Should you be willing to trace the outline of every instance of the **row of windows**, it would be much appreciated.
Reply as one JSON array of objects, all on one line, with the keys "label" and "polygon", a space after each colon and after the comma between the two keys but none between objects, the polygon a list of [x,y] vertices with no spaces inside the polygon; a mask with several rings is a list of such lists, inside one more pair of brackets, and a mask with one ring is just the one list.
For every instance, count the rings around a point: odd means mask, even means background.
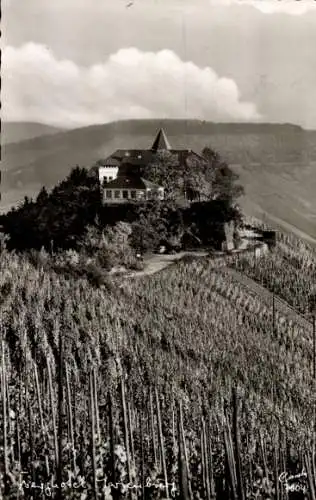
[{"label": "row of windows", "polygon": [[[131,198],[132,199],[136,199],[137,195],[137,194],[136,190],[130,190],[132,191],[124,190],[122,191],[118,190],[114,190],[114,198],[116,199],[120,199],[121,197],[121,191],[122,193],[122,198],[125,199]],[[113,197],[113,191],[111,190],[106,190],[105,193],[106,198],[108,199],[112,199]],[[129,195],[130,193],[130,197]]]}]

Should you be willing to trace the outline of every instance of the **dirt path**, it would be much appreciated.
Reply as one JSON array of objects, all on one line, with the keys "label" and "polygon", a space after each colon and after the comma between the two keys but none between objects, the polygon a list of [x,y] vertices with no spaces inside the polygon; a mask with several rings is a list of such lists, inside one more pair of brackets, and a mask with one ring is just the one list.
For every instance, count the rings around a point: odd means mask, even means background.
[{"label": "dirt path", "polygon": [[158,254],[151,257],[145,262],[145,269],[139,271],[135,271],[127,274],[126,277],[137,277],[151,275],[156,273],[162,270],[170,265],[176,261],[179,260],[186,255],[190,255],[198,257],[206,256],[210,253],[206,251],[196,252],[190,252],[184,251],[176,254]]},{"label": "dirt path", "polygon": [[[210,251],[205,250],[203,251],[184,251],[174,254],[156,254],[152,256],[145,260],[145,269],[138,271],[132,271],[124,276],[129,278],[145,276],[154,274],[164,269],[176,261],[186,256],[204,257],[209,255]],[[233,251],[233,253],[242,253],[253,244],[246,239],[244,239],[238,249]],[[218,252],[219,257],[226,254],[224,252]]]}]

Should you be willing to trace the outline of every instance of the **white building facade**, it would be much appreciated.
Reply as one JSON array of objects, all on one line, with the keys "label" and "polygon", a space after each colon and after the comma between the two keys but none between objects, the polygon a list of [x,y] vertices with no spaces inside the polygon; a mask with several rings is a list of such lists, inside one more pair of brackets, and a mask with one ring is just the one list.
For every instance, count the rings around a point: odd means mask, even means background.
[{"label": "white building facade", "polygon": [[117,166],[100,166],[98,171],[100,184],[103,186],[104,182],[109,182],[117,178],[119,167]]}]

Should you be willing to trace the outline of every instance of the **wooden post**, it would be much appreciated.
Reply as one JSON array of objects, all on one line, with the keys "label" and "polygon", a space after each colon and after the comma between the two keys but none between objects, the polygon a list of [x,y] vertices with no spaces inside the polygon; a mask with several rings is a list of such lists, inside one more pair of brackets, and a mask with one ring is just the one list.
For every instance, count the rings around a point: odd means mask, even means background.
[{"label": "wooden post", "polygon": [[189,463],[189,457],[188,455],[186,442],[184,429],[183,418],[182,406],[181,399],[179,404],[180,414],[180,423],[182,442],[183,446],[184,456],[186,466],[188,482],[189,494],[189,498],[193,498],[191,486],[191,475]]},{"label": "wooden post", "polygon": [[279,467],[278,469],[279,463],[278,455],[279,451],[277,445],[277,436],[274,441],[274,472],[275,492],[275,500],[280,500],[280,496],[279,477]]},{"label": "wooden post", "polygon": [[[122,374],[121,381],[121,398],[123,413],[124,435],[126,452],[127,460],[127,477],[128,483],[131,483],[131,467],[130,442],[129,433],[127,408],[126,399],[124,380],[124,374]],[[128,497],[132,499],[132,491],[130,488]]]},{"label": "wooden post", "polygon": [[157,455],[156,443],[155,430],[155,424],[153,407],[152,392],[151,387],[150,390],[149,396],[150,400],[150,415],[151,431],[152,439],[153,455],[155,467],[157,467],[158,462]]},{"label": "wooden post", "polygon": [[63,494],[61,486],[62,482],[62,450],[63,428],[63,339],[62,334],[60,329],[59,331],[59,349],[58,372],[58,462],[56,474],[57,478],[57,486],[58,484],[57,496],[58,500],[60,500],[63,498]]},{"label": "wooden post", "polygon": [[313,317],[313,375],[314,383],[316,380],[316,314],[314,310]]},{"label": "wooden post", "polygon": [[[316,312],[314,307],[313,314],[313,380],[314,390],[315,392],[316,384]],[[312,454],[312,467],[316,467],[315,459],[316,455],[316,406],[314,402],[314,440]]]},{"label": "wooden post", "polygon": [[34,470],[34,450],[33,429],[33,414],[31,406],[30,399],[27,403],[28,423],[29,444],[30,456],[31,477],[33,482],[35,481]]},{"label": "wooden post", "polygon": [[98,497],[97,480],[96,466],[97,468],[96,459],[95,433],[95,410],[94,389],[93,372],[93,368],[91,368],[89,379],[90,385],[90,410],[91,442],[91,455],[92,461],[93,483],[93,496],[94,500],[97,500]]},{"label": "wooden post", "polygon": [[276,334],[276,330],[275,313],[275,295],[273,290],[272,301],[272,307],[273,323],[273,334]]},{"label": "wooden post", "polygon": [[95,416],[96,432],[98,444],[100,444],[101,440],[100,422],[99,411],[98,394],[97,379],[97,375],[96,368],[93,368],[93,381],[94,391],[95,411]]},{"label": "wooden post", "polygon": [[140,432],[141,462],[141,469],[140,473],[141,483],[141,500],[145,500],[145,469],[144,465],[145,461],[144,438],[144,422],[142,412],[140,412],[139,415],[139,426]]},{"label": "wooden post", "polygon": [[206,434],[206,429],[205,420],[203,416],[202,418],[202,434],[203,444],[204,454],[205,472],[205,476],[206,496],[207,500],[210,500],[211,496],[210,491],[210,482],[209,473],[210,475],[209,465],[208,448]]},{"label": "wooden post", "polygon": [[[189,491],[187,469],[187,465],[185,462],[184,441],[184,437],[182,432],[181,423],[181,415],[180,417],[181,409],[181,401],[179,407],[177,423],[178,437],[178,459],[179,481],[179,486],[181,498],[184,500],[189,500],[191,497]],[[203,469],[203,475],[204,473],[204,467]]]},{"label": "wooden post", "polygon": [[312,320],[313,338],[313,351],[312,358],[313,359],[312,374],[313,380],[315,383],[316,379],[316,293],[314,290],[314,292],[310,294],[308,302],[308,308],[309,314]]},{"label": "wooden post", "polygon": [[[111,393],[109,391],[108,396],[108,405],[109,409],[108,413],[109,417],[109,425],[110,447],[110,478],[112,485],[116,485],[116,480],[115,457],[115,440],[116,442],[115,434],[115,430],[113,412],[113,406]],[[114,500],[120,497],[115,487],[111,487],[111,493]]]},{"label": "wooden post", "polygon": [[310,456],[306,454],[305,453],[304,460],[304,464],[306,469],[309,487],[310,495],[310,499],[312,500],[316,500],[316,496],[314,484],[312,474],[310,459]]},{"label": "wooden post", "polygon": [[7,435],[7,405],[6,396],[7,398],[6,389],[6,374],[5,351],[5,345],[2,339],[2,382],[1,386],[2,400],[3,424],[3,438],[4,468],[4,495],[8,494],[9,490],[8,485],[8,472],[9,463],[8,458]]},{"label": "wooden post", "polygon": [[233,404],[233,437],[235,448],[235,457],[237,480],[237,492],[239,500],[244,500],[245,496],[243,482],[241,460],[241,447],[240,442],[239,419],[239,403],[237,397],[237,391],[235,387],[233,390],[232,406]]},{"label": "wooden post", "polygon": [[156,389],[155,387],[156,405],[157,409],[158,425],[160,448],[162,464],[164,478],[166,491],[165,493],[166,499],[169,499],[168,481],[167,476],[166,457],[165,452],[164,441],[163,437],[162,424],[159,400],[157,387]]},{"label": "wooden post", "polygon": [[49,384],[50,401],[53,432],[54,441],[55,463],[55,471],[57,470],[58,464],[58,443],[57,434],[56,423],[55,406],[54,395],[53,391],[52,378],[50,362],[48,358],[46,358],[47,364],[47,369]]},{"label": "wooden post", "polygon": [[67,404],[68,412],[68,425],[69,429],[68,438],[70,442],[71,446],[71,454],[73,465],[73,469],[75,472],[76,466],[76,453],[75,449],[74,430],[72,407],[71,395],[69,377],[68,366],[65,365],[66,385]]}]

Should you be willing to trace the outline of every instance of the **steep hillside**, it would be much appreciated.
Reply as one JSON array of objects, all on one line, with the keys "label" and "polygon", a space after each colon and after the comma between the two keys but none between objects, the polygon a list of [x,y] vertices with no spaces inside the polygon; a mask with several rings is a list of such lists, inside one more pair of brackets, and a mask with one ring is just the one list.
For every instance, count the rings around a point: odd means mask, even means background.
[{"label": "steep hillside", "polygon": [[[183,413],[183,433],[186,438],[186,467],[191,471],[193,498],[207,498],[203,481],[204,452],[200,437],[205,424],[209,431],[212,460],[211,468],[218,500],[229,497],[220,490],[228,484],[225,456],[232,456],[223,432],[231,432],[225,421],[233,410],[235,431],[240,440],[238,455],[242,467],[238,479],[248,493],[243,498],[275,498],[267,495],[254,495],[258,489],[279,484],[279,475],[288,472],[294,474],[302,471],[304,454],[314,450],[312,441],[315,398],[313,387],[313,344],[311,330],[306,328],[292,314],[273,306],[271,298],[242,283],[226,268],[218,267],[210,257],[178,263],[160,273],[131,280],[120,278],[105,289],[96,289],[84,280],[71,278],[45,271],[40,262],[35,266],[24,256],[3,252],[0,256],[0,315],[2,323],[3,368],[2,397],[6,405],[0,416],[8,414],[8,434],[3,438],[11,489],[18,483],[19,470],[23,470],[25,482],[48,483],[56,470],[56,455],[63,458],[63,480],[85,478],[87,496],[80,497],[71,486],[65,498],[93,498],[92,488],[97,473],[103,482],[113,477],[115,469],[117,481],[140,484],[144,476],[161,483],[166,477],[175,483],[179,493],[183,487],[176,443],[182,439],[176,426],[179,421],[177,406],[181,402]],[[269,272],[269,263],[277,268],[280,278],[277,293],[293,305],[300,290],[300,310],[316,272],[316,253],[293,238],[286,238],[280,235],[276,249],[268,257],[257,261],[257,271]],[[236,386],[242,403],[238,411],[230,408],[231,388]],[[230,257],[225,265],[242,266],[254,274],[252,263],[246,259],[239,262]],[[149,497],[161,500],[166,497],[158,494]],[[155,458],[163,454],[163,466]],[[180,493],[173,498],[191,498]],[[57,425],[61,445],[57,447]],[[16,498],[13,493],[5,498]],[[60,362],[62,353],[64,368]]]},{"label": "steep hillside", "polygon": [[206,146],[214,148],[228,161],[239,174],[246,191],[246,196],[241,202],[250,214],[260,215],[264,212],[306,233],[312,238],[316,237],[316,139],[316,132],[303,130],[299,127],[291,125],[251,124],[216,124],[191,120],[139,120],[137,121],[125,121],[83,128],[25,141],[18,144],[9,144],[3,148],[3,187],[2,210],[8,209],[11,203],[15,203],[26,194],[36,193],[42,185],[51,186],[64,177],[74,165],[90,166],[99,158],[105,157],[118,148],[147,148],[151,146],[155,134],[160,126],[164,126],[171,144],[174,148],[183,147],[190,148],[199,152]]}]

